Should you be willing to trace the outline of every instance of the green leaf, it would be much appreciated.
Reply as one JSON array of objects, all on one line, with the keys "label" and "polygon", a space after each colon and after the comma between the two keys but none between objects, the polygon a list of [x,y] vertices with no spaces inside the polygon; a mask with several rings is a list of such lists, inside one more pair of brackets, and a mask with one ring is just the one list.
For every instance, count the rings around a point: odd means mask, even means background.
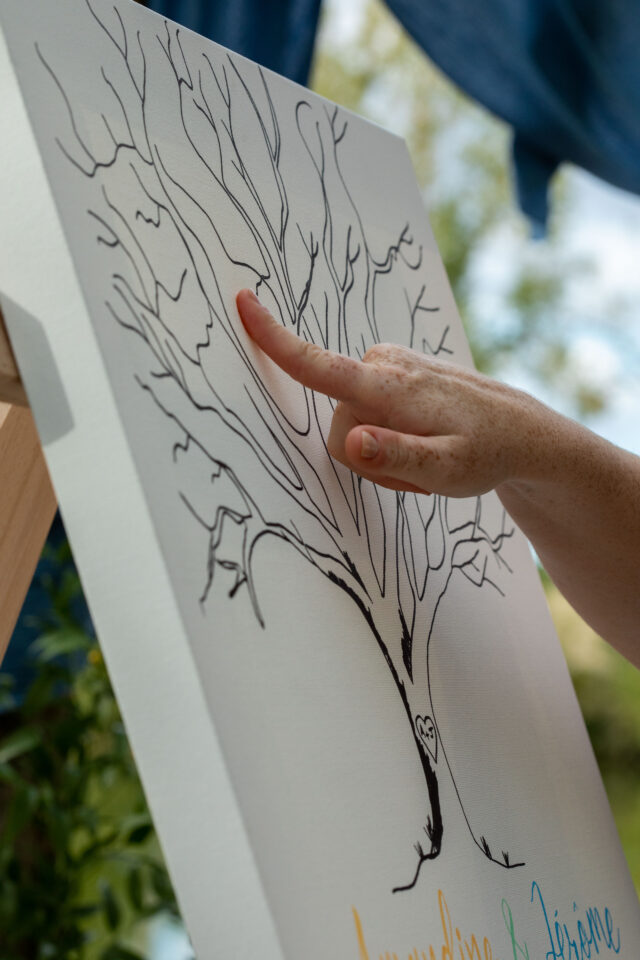
[{"label": "green leaf", "polygon": [[132,829],[127,838],[127,843],[134,845],[142,844],[153,832],[153,826],[150,822],[145,824],[142,824]]},{"label": "green leaf", "polygon": [[2,834],[2,843],[10,849],[13,845],[16,838],[22,831],[31,818],[37,803],[37,798],[34,798],[33,791],[29,788],[24,788],[15,792],[5,816]]},{"label": "green leaf", "polygon": [[30,751],[41,744],[42,739],[40,731],[33,727],[22,727],[11,734],[0,743],[0,764],[5,764]]},{"label": "green leaf", "polygon": [[139,867],[134,867],[130,872],[127,879],[127,888],[129,897],[131,904],[135,911],[140,912],[144,911],[144,887],[142,871]]},{"label": "green leaf", "polygon": [[113,944],[105,949],[100,955],[100,960],[146,960],[141,954],[132,951],[117,944]]},{"label": "green leaf", "polygon": [[41,712],[53,702],[60,703],[60,687],[69,683],[71,676],[69,672],[62,669],[56,664],[40,664],[40,671],[28,689],[23,707],[23,712],[30,716]]},{"label": "green leaf", "polygon": [[15,686],[15,680],[10,674],[0,674],[0,712],[5,713],[13,710],[17,707],[17,702],[13,694],[13,690]]},{"label": "green leaf", "polygon": [[151,870],[151,882],[154,890],[161,901],[172,901],[174,897],[173,889],[167,873],[162,867],[156,867]]},{"label": "green leaf", "polygon": [[110,930],[114,930],[119,926],[121,918],[121,911],[111,886],[107,881],[102,881],[100,885],[102,898],[102,905],[105,916],[106,923]]},{"label": "green leaf", "polygon": [[85,632],[77,628],[63,628],[58,630],[46,633],[31,644],[30,650],[42,662],[48,662],[58,657],[81,651],[86,651],[92,646],[92,642]]},{"label": "green leaf", "polygon": [[106,847],[110,846],[118,838],[118,830],[112,829],[93,841],[78,855],[77,862],[79,865],[85,863],[91,859],[97,851],[103,850]]},{"label": "green leaf", "polygon": [[93,903],[91,904],[80,904],[69,909],[70,914],[79,918],[84,918],[95,915],[97,913],[102,910],[102,904],[98,903]]},{"label": "green leaf", "polygon": [[48,823],[51,838],[55,846],[59,850],[67,850],[69,838],[71,831],[71,824],[68,812],[53,805],[49,810]]},{"label": "green leaf", "polygon": [[55,603],[57,608],[64,611],[68,611],[73,600],[81,594],[81,587],[79,577],[75,569],[71,567],[65,567],[55,594]]},{"label": "green leaf", "polygon": [[0,783],[4,783],[9,784],[14,787],[25,786],[27,782],[8,764],[0,764]]}]

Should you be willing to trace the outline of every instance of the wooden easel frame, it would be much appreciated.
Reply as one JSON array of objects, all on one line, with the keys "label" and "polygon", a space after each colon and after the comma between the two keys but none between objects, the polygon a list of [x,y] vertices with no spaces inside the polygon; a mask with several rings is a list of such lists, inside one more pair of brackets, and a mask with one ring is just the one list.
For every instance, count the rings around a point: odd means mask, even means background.
[{"label": "wooden easel frame", "polygon": [[12,634],[56,510],[56,499],[51,483],[40,442],[3,320],[0,311],[0,665]]}]

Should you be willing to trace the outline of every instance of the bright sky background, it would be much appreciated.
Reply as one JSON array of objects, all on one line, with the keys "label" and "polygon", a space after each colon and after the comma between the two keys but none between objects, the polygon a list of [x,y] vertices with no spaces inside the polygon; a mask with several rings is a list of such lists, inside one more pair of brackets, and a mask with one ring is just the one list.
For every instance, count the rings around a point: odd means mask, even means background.
[{"label": "bright sky background", "polygon": [[[576,168],[566,168],[563,173],[571,198],[564,224],[562,250],[570,257],[583,257],[590,262],[590,268],[568,282],[564,307],[558,321],[564,316],[571,327],[570,355],[575,369],[591,385],[603,388],[610,400],[605,414],[590,418],[588,425],[612,441],[640,454],[640,197],[625,193]],[[474,266],[474,295],[484,315],[499,323],[500,289],[508,284],[519,249],[514,243],[509,229],[506,225],[504,233],[498,231],[492,243],[485,245]],[[562,398],[543,388],[527,376],[514,357],[513,363],[503,374],[504,379],[537,395],[546,402],[571,415]],[[554,248],[542,241],[532,241],[541,259],[554,256]]]},{"label": "bright sky background", "polygon": [[[581,171],[571,170],[570,179],[575,195],[568,239],[573,250],[593,258],[595,270],[589,277],[583,278],[571,293],[576,309],[584,315],[584,329],[573,347],[595,381],[611,385],[612,399],[609,411],[602,417],[595,419],[592,426],[608,438],[640,454],[640,197],[622,192]],[[604,306],[616,303],[620,304],[621,323],[612,325],[608,341],[592,334],[593,319],[602,324]]]},{"label": "bright sky background", "polygon": [[165,918],[160,917],[153,923],[149,949],[150,960],[193,960],[193,951],[185,931],[180,925]]}]

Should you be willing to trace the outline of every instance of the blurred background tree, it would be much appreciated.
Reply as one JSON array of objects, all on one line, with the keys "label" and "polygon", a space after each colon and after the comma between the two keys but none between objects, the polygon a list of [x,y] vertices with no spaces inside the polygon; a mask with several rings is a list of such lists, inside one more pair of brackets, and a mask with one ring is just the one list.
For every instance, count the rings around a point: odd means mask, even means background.
[{"label": "blurred background tree", "polygon": [[[637,329],[629,325],[629,305],[623,296],[600,295],[590,315],[575,291],[587,288],[595,263],[568,242],[569,226],[580,198],[566,175],[556,178],[549,236],[534,242],[510,192],[509,130],[456,91],[413,44],[378,0],[338,3],[326,3],[311,83],[317,92],[404,135],[479,369],[530,389],[559,408],[591,423],[606,412],[637,359]],[[185,935],[168,945],[167,930],[179,927],[179,914],[107,674],[82,601],[80,585],[64,540],[40,569],[40,587],[49,595],[48,616],[28,625],[35,636],[16,684],[7,669],[0,677],[0,935],[3,960],[124,960],[143,957],[177,960],[191,956]],[[640,879],[640,674],[593,634],[542,573],[549,601],[638,891]],[[592,343],[603,345],[585,358],[574,349],[587,330]],[[161,918],[163,934],[153,935]],[[597,363],[605,356],[604,373]]]}]

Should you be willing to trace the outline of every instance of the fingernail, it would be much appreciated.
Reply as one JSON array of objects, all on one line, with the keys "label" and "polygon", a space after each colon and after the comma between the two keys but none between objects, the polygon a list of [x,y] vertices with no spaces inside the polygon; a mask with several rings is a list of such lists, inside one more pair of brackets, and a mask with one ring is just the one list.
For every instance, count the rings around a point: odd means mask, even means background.
[{"label": "fingernail", "polygon": [[248,294],[249,298],[253,300],[255,302],[260,303],[259,299],[256,294],[253,290],[248,289]]},{"label": "fingernail", "polygon": [[368,432],[363,430],[361,433],[361,456],[366,459],[371,459],[375,457],[379,448],[378,440]]}]

